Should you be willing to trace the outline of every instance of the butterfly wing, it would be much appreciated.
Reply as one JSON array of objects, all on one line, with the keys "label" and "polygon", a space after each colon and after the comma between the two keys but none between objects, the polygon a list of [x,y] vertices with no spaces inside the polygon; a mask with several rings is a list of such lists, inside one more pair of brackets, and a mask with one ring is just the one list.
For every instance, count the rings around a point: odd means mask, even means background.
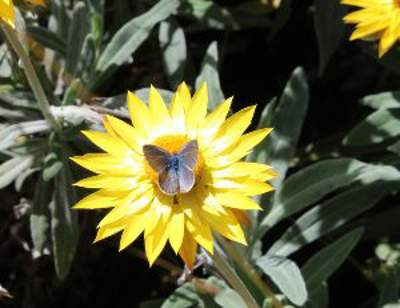
[{"label": "butterfly wing", "polygon": [[160,188],[162,192],[168,195],[175,195],[179,190],[179,184],[178,175],[177,171],[173,168],[166,168],[166,169],[159,173],[158,181],[159,185]]},{"label": "butterfly wing", "polygon": [[194,168],[197,162],[198,154],[198,144],[196,140],[191,140],[193,141],[188,142],[177,155],[180,160],[181,164],[186,166],[190,169]]},{"label": "butterfly wing", "polygon": [[179,192],[182,193],[186,193],[190,191],[193,187],[195,183],[195,177],[192,169],[188,167],[188,166],[184,164],[180,164],[179,172],[178,176]]},{"label": "butterfly wing", "polygon": [[198,154],[198,144],[196,140],[188,142],[178,154],[177,156],[179,160],[178,180],[179,188],[179,193],[186,193],[190,191],[193,187],[195,183],[195,177],[193,172],[193,168],[194,168],[197,162]]},{"label": "butterfly wing", "polygon": [[166,170],[167,167],[171,159],[172,155],[163,149],[157,146],[153,145],[144,145],[143,148],[144,155],[146,159],[149,164],[157,173],[161,173]]}]

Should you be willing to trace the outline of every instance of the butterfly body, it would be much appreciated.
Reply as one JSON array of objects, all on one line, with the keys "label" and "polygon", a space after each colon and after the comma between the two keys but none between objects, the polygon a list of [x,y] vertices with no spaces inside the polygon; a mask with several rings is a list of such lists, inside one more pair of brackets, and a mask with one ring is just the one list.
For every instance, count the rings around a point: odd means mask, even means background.
[{"label": "butterfly body", "polygon": [[187,193],[192,189],[195,183],[195,176],[193,170],[197,162],[198,152],[198,146],[197,141],[193,140],[184,145],[182,149],[176,154],[172,154],[160,147],[153,145],[147,145],[143,146],[144,155],[147,161],[154,171],[156,171],[158,175],[158,185],[161,191],[166,194],[171,196],[180,193]]}]

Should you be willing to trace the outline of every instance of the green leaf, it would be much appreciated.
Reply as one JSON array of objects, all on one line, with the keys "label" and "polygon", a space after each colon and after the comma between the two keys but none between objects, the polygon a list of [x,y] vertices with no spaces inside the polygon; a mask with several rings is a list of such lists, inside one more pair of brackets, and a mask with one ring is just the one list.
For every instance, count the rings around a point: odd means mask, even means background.
[{"label": "green leaf", "polygon": [[69,30],[68,38],[67,51],[66,63],[65,67],[66,73],[74,77],[76,74],[77,67],[82,53],[82,50],[86,37],[89,33],[90,28],[88,10],[83,2],[77,2],[74,7],[72,18],[71,26]]},{"label": "green leaf", "polygon": [[67,49],[67,44],[55,33],[43,27],[37,26],[27,26],[26,30],[28,35],[37,42],[45,47],[46,47],[55,51],[64,57],[66,57]]},{"label": "green leaf", "polygon": [[317,37],[319,52],[319,73],[322,74],[342,39],[344,34],[344,24],[342,19],[345,13],[345,6],[339,1],[314,0],[315,7],[314,20],[314,26]]},{"label": "green leaf", "polygon": [[44,181],[48,182],[49,181],[56,176],[63,166],[63,164],[60,160],[60,157],[55,152],[51,152],[45,157],[44,161],[43,172],[43,177]]},{"label": "green leaf", "polygon": [[187,51],[185,35],[183,30],[174,20],[170,19],[169,20],[161,22],[159,30],[159,37],[160,45],[163,55],[163,60],[165,71],[168,77],[169,82],[172,88],[175,89],[183,79],[184,74],[187,55]]},{"label": "green leaf", "polygon": [[193,284],[189,283],[185,283],[185,284],[175,290],[162,305],[161,308],[185,308],[194,307],[205,308],[204,302],[201,297],[197,294]]},{"label": "green leaf", "polygon": [[213,41],[210,45],[207,50],[206,54],[203,59],[201,71],[199,75],[196,80],[196,86],[197,90],[205,81],[208,85],[209,101],[209,109],[212,110],[220,103],[224,101],[224,95],[221,88],[220,80],[218,70],[218,51],[217,42]]},{"label": "green leaf", "polygon": [[325,281],[320,286],[312,290],[310,290],[309,297],[307,304],[305,307],[308,308],[328,308],[329,306],[329,289]]},{"label": "green leaf", "polygon": [[85,39],[83,43],[81,53],[79,57],[75,73],[76,77],[80,77],[82,80],[87,81],[91,78],[92,68],[94,64],[95,60],[96,52],[95,42],[92,34],[88,34]]},{"label": "green leaf", "polygon": [[239,25],[229,10],[223,7],[212,1],[208,0],[186,0],[184,8],[183,6],[183,11],[186,15],[190,15],[197,19],[207,26],[211,28],[223,30],[224,29],[239,29]]},{"label": "green leaf", "polygon": [[31,167],[33,163],[33,156],[19,156],[10,159],[0,165],[0,189],[4,188],[10,184],[23,172]]},{"label": "green leaf", "polygon": [[374,109],[380,109],[399,108],[400,106],[400,91],[394,91],[390,92],[384,92],[367,96],[362,99],[361,102],[364,105],[370,107]]},{"label": "green leaf", "polygon": [[307,292],[305,283],[299,268],[294,262],[286,258],[278,256],[266,255],[256,260],[257,265],[278,287],[289,300],[298,306],[302,306],[306,302],[307,298]]},{"label": "green leaf", "polygon": [[306,208],[328,194],[342,187],[358,181],[365,183],[373,181],[380,175],[381,167],[376,165],[368,164],[352,159],[332,159],[318,162],[302,169],[285,180],[280,190],[275,193],[273,207],[269,214],[260,222],[258,229],[261,237],[267,230],[286,218]]},{"label": "green leaf", "polygon": [[267,160],[263,163],[269,163],[278,172],[279,176],[272,182],[275,188],[279,188],[285,176],[290,163],[295,153],[296,148],[308,107],[309,99],[309,94],[308,85],[303,68],[296,68],[293,72],[285,88],[273,115],[272,126],[274,129],[270,136],[259,147],[265,147]]},{"label": "green leaf", "polygon": [[104,82],[106,75],[110,74],[109,70],[117,68],[129,60],[130,57],[149,35],[155,25],[164,20],[174,13],[180,4],[180,0],[161,0],[152,8],[149,11],[142,15],[133,19],[124,25],[114,36],[101,55],[97,64],[96,69],[98,73],[98,79],[95,85],[97,86]]},{"label": "green leaf", "polygon": [[[257,127],[259,129],[265,128],[272,127],[273,123],[272,124],[273,120],[274,111],[276,107],[277,103],[277,101],[276,97],[274,97],[267,103],[262,112]],[[267,149],[265,145],[261,145],[257,147],[247,156],[247,160],[250,161],[264,162],[265,164],[268,160],[267,155]]]},{"label": "green leaf", "polygon": [[6,127],[7,128],[0,129],[0,150],[4,150],[9,148],[15,144],[18,137],[47,131],[49,130],[49,126],[45,120],[38,120],[36,121],[29,121],[11,125]]},{"label": "green leaf", "polygon": [[248,307],[244,301],[238,294],[238,293],[233,290],[229,288],[227,288],[217,294],[214,298],[215,302],[219,305],[224,308],[246,308]]},{"label": "green leaf", "polygon": [[379,290],[379,298],[377,307],[383,307],[388,304],[396,302],[396,301],[399,297],[398,293],[399,289],[399,286],[398,273],[389,271],[388,273],[384,274],[385,276],[384,280],[380,283]]},{"label": "green leaf", "polygon": [[370,115],[353,129],[350,132],[343,141],[343,144],[349,146],[365,146],[373,144],[377,144],[385,141],[391,138],[397,137],[400,133],[400,109],[379,109]]},{"label": "green leaf", "polygon": [[360,240],[363,233],[363,228],[358,228],[343,236],[311,257],[302,268],[302,273],[307,285],[308,290],[312,291],[318,289],[322,284],[325,281],[339,268],[346,259],[350,253]]},{"label": "green leaf", "polygon": [[30,216],[30,231],[35,250],[41,252],[44,248],[46,243],[49,241],[48,236],[48,231],[50,224],[49,209],[49,205],[51,201],[53,190],[52,183],[45,182],[41,176],[39,180],[36,185],[32,209],[32,213]]},{"label": "green leaf", "polygon": [[400,181],[399,173],[395,168],[389,167],[383,167],[387,169],[387,178],[379,179],[370,184],[348,190],[312,208],[302,215],[274,244],[270,249],[268,253],[274,255],[287,256],[295,252],[307,244],[312,242],[331,231],[336,229],[343,225],[361,213],[369,209],[373,206],[385,196],[398,188]]},{"label": "green leaf", "polygon": [[51,229],[55,269],[58,277],[63,281],[69,272],[77,247],[78,235],[78,231],[77,216],[76,212],[71,209],[72,205],[77,201],[76,193],[72,185],[72,181],[69,169],[68,162],[64,159],[63,163],[65,164],[64,168],[59,172],[55,178],[55,191],[50,205],[51,221]]}]

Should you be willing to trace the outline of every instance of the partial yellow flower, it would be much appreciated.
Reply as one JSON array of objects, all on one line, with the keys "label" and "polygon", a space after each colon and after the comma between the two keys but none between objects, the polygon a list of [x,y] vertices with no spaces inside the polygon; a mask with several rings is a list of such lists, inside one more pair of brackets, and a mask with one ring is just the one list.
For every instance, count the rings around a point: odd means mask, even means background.
[{"label": "partial yellow flower", "polygon": [[5,23],[14,28],[15,26],[15,16],[14,5],[12,0],[0,0],[0,20]]},{"label": "partial yellow flower", "polygon": [[345,16],[343,20],[347,23],[356,24],[356,29],[351,35],[350,40],[353,40],[365,38],[372,38],[376,40],[380,40],[379,45],[379,56],[382,57],[395,43],[400,37],[400,0],[342,0],[343,5],[344,4],[355,6],[363,8]]},{"label": "partial yellow flower", "polygon": [[[14,4],[12,0],[0,0],[0,21],[5,23],[7,24],[13,28],[15,28],[15,13]],[[45,0],[28,0],[30,1],[25,1],[29,4],[35,5],[38,6],[45,6]]]},{"label": "partial yellow flower", "polygon": [[[76,203],[75,209],[111,209],[98,225],[96,242],[122,231],[119,250],[126,248],[144,232],[145,250],[148,260],[151,266],[169,241],[173,249],[189,267],[193,267],[198,245],[213,254],[213,232],[218,233],[230,240],[246,245],[246,240],[240,221],[246,222],[248,210],[261,210],[260,206],[250,197],[274,190],[266,181],[271,179],[277,175],[268,165],[242,161],[245,156],[270,133],[271,129],[261,129],[244,134],[251,122],[255,111],[255,106],[245,108],[226,119],[231,105],[231,98],[223,102],[211,113],[207,115],[208,97],[207,86],[203,85],[192,97],[186,84],[182,83],[178,88],[168,109],[159,93],[153,86],[150,90],[148,106],[132,93],[128,92],[128,106],[133,126],[112,116],[105,116],[104,123],[106,132],[84,131],[85,136],[105,152],[88,154],[71,158],[76,163],[98,175],[78,181],[75,185],[85,188],[100,189]],[[197,144],[199,150],[191,152],[195,161],[192,170],[195,181],[191,189],[186,193],[165,193],[161,186],[160,170],[154,170],[154,164],[147,158],[148,145],[156,146],[164,152],[176,156],[189,142]]]}]

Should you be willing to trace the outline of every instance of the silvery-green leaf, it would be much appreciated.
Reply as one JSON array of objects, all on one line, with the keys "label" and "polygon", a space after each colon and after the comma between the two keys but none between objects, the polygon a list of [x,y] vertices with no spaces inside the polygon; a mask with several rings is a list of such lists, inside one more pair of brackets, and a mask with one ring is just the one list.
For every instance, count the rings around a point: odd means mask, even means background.
[{"label": "silvery-green leaf", "polygon": [[339,1],[314,0],[315,7],[314,22],[315,31],[317,36],[319,51],[319,69],[321,75],[329,62],[329,61],[342,39],[344,34],[344,24],[342,19],[345,13],[345,6]]},{"label": "silvery-green leaf", "polygon": [[12,158],[5,162],[0,165],[0,189],[4,188],[10,184],[23,172],[31,167],[33,163],[33,156],[18,156],[13,158]]},{"label": "silvery-green leaf", "polygon": [[161,308],[186,308],[193,307],[206,308],[202,299],[197,293],[192,283],[186,283],[175,290],[167,299],[162,305]]},{"label": "silvery-green leaf", "polygon": [[[281,189],[275,193],[273,207],[269,214],[260,222],[258,229],[261,236],[269,229],[284,219],[306,208],[319,200],[326,195],[340,188],[359,181],[366,184],[379,179],[382,174],[389,170],[384,167],[365,163],[352,159],[342,158],[340,159],[332,159],[321,161],[304,168],[287,178],[283,184]],[[394,175],[397,173],[393,170]]]},{"label": "silvery-green leaf", "polygon": [[4,128],[0,130],[0,150],[4,150],[14,145],[18,137],[47,131],[49,130],[49,126],[45,120],[38,120],[36,121],[29,121],[11,125]]},{"label": "silvery-green leaf", "polygon": [[322,284],[325,281],[339,268],[362,237],[363,232],[363,228],[358,228],[343,236],[328,246],[317,252],[314,256],[310,258],[302,268],[303,276],[306,282],[307,287],[310,292],[319,288]]},{"label": "silvery-green leaf", "polygon": [[266,255],[256,260],[257,265],[278,287],[281,291],[290,301],[299,306],[303,305],[307,299],[307,291],[305,283],[302,275],[300,270],[296,264],[292,261],[284,257],[270,255]]},{"label": "silvery-green leaf", "polygon": [[355,127],[350,132],[343,141],[343,144],[350,146],[366,146],[380,143],[400,135],[400,109],[378,109]]},{"label": "silvery-green leaf", "polygon": [[400,91],[394,91],[390,92],[384,92],[376,94],[369,95],[365,97],[361,100],[361,103],[366,106],[370,107],[374,109],[380,109],[399,108],[400,106]]},{"label": "silvery-green leaf", "polygon": [[209,0],[187,0],[183,9],[185,14],[192,16],[200,21],[209,27],[217,29],[238,29],[239,25],[229,10],[219,5],[213,1]]},{"label": "silvery-green leaf", "polygon": [[214,298],[215,302],[219,305],[224,308],[246,308],[248,307],[241,297],[238,294],[238,293],[228,287],[217,294]]},{"label": "silvery-green leaf", "polygon": [[161,50],[162,50],[164,67],[170,84],[173,89],[175,89],[183,79],[184,74],[185,70],[185,66],[187,57],[187,51],[185,35],[183,30],[173,19],[169,19],[169,20],[161,22],[159,30],[159,38]]},{"label": "silvery-green leaf", "polygon": [[273,115],[272,126],[274,129],[271,134],[259,147],[266,147],[266,162],[276,170],[279,176],[271,182],[278,190],[282,182],[285,177],[287,170],[294,155],[305,117],[308,107],[309,100],[308,85],[305,73],[302,68],[296,68],[293,72],[285,88]]},{"label": "silvery-green leaf", "polygon": [[376,307],[386,307],[386,305],[396,302],[399,298],[399,282],[398,273],[388,271],[388,273],[384,273],[382,274],[386,276],[379,286],[379,295],[378,306]]},{"label": "silvery-green leaf", "polygon": [[133,19],[124,25],[114,36],[108,44],[99,59],[96,67],[98,78],[95,86],[100,85],[110,73],[110,70],[114,70],[126,62],[136,50],[149,35],[155,25],[164,20],[174,13],[180,4],[180,0],[161,0],[146,13]]},{"label": "silvery-green leaf", "polygon": [[61,172],[59,172],[55,178],[55,191],[50,205],[51,221],[51,228],[53,252],[55,268],[58,278],[62,280],[66,277],[70,270],[71,265],[74,258],[77,246],[78,234],[77,213],[70,208],[76,203],[77,199],[75,190],[72,184],[72,179],[70,173],[70,168],[67,161],[63,158],[64,167]]},{"label": "silvery-green leaf", "polygon": [[38,181],[36,185],[33,202],[32,208],[32,212],[30,216],[30,231],[35,250],[41,252],[48,241],[48,232],[50,224],[49,206],[51,201],[53,192],[52,189],[52,183],[45,182],[41,176]]},{"label": "silvery-green leaf", "polygon": [[45,47],[53,50],[65,57],[67,52],[67,44],[55,33],[51,31],[46,28],[39,26],[30,25],[26,29],[28,35],[34,40],[40,44]]},{"label": "silvery-green leaf", "polygon": [[268,254],[287,256],[295,252],[307,244],[340,227],[358,215],[372,207],[386,195],[397,189],[400,183],[400,176],[397,180],[393,179],[389,180],[380,179],[370,184],[350,189],[312,208],[303,214],[272,246],[269,250]]},{"label": "silvery-green leaf", "polygon": [[196,86],[197,90],[205,81],[208,87],[209,101],[209,109],[212,110],[220,103],[224,100],[224,95],[221,88],[220,80],[218,70],[218,49],[217,42],[213,41],[209,46],[205,55],[203,59],[201,71],[199,75],[196,80]]},{"label": "silvery-green leaf", "polygon": [[72,18],[71,25],[68,36],[67,53],[65,69],[66,73],[74,77],[76,73],[78,62],[79,62],[86,36],[88,35],[89,31],[89,23],[88,10],[83,2],[77,2],[74,7]]}]

